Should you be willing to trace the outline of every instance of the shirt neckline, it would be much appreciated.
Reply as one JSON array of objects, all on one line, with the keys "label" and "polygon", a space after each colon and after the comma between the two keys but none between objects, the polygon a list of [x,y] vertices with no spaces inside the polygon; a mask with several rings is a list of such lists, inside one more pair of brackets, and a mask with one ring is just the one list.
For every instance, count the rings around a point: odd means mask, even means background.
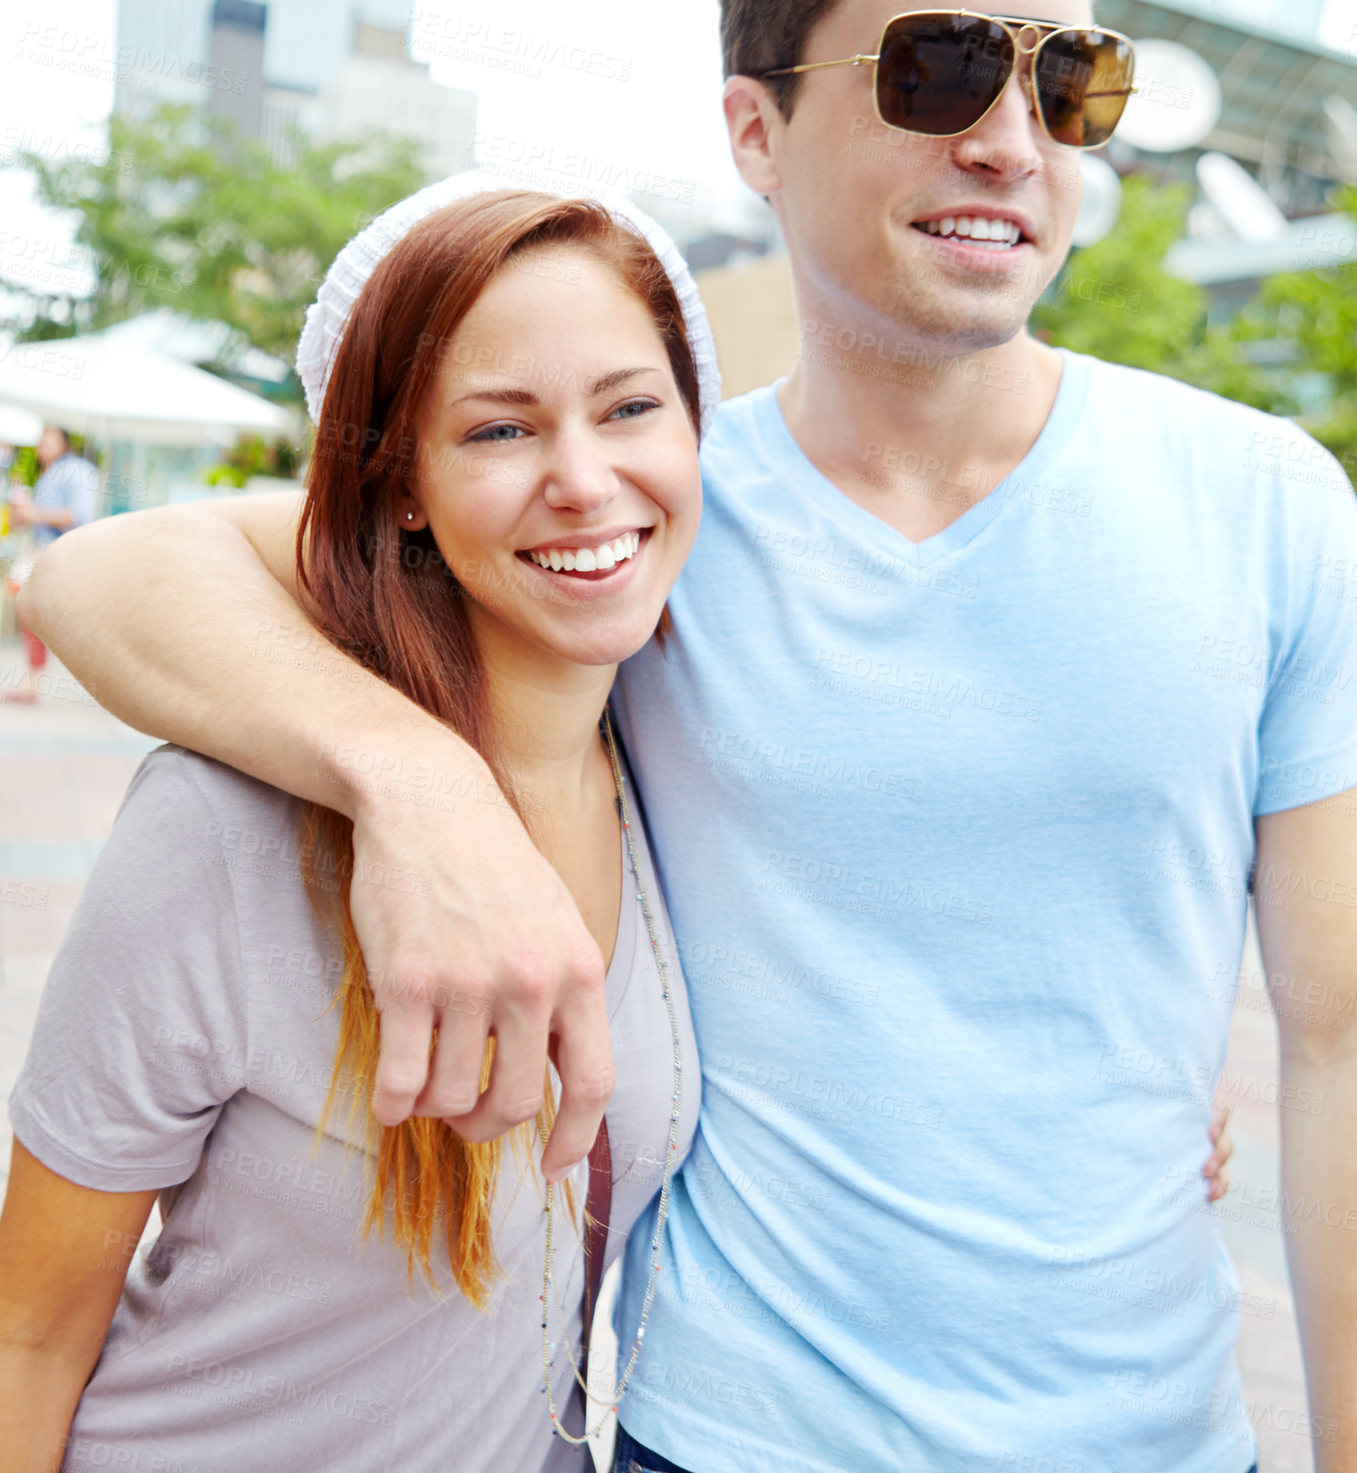
[{"label": "shirt neckline", "polygon": [[1058,347],[1063,371],[1052,408],[1034,444],[1020,463],[987,495],[941,531],[916,544],[846,495],[812,462],[789,429],[777,396],[785,377],[762,390],[754,399],[755,426],[766,450],[797,465],[797,484],[803,486],[835,516],[853,524],[859,534],[877,548],[916,566],[928,565],[960,551],[991,523],[1007,503],[1020,499],[1009,494],[1013,486],[1038,480],[1065,447],[1081,419],[1089,388],[1089,365],[1083,356]]}]

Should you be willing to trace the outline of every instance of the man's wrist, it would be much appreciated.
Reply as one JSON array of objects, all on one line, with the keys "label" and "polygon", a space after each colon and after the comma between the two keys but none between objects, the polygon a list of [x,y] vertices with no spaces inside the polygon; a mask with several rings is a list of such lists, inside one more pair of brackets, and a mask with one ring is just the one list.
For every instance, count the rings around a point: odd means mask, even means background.
[{"label": "man's wrist", "polygon": [[317,779],[332,796],[325,803],[357,823],[380,814],[389,817],[405,808],[450,814],[468,798],[483,797],[496,791],[496,783],[484,759],[460,738],[429,718],[428,728],[361,733],[322,741],[318,752]]}]

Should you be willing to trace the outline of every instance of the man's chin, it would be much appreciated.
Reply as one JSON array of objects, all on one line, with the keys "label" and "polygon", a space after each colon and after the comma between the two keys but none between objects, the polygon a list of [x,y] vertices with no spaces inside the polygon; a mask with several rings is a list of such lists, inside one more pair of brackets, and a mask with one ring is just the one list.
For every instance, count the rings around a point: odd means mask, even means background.
[{"label": "man's chin", "polygon": [[889,314],[898,327],[901,344],[918,344],[920,352],[945,357],[979,353],[1003,347],[1024,334],[1033,303],[997,303],[992,297],[978,302],[949,300],[929,302],[913,301],[899,303],[896,311]]}]

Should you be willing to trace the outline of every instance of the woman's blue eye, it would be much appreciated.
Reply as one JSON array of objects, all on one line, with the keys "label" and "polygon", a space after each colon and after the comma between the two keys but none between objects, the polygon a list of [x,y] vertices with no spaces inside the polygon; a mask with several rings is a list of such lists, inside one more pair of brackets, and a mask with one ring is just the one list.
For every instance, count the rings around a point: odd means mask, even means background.
[{"label": "woman's blue eye", "polygon": [[629,418],[636,418],[648,411],[660,407],[656,401],[650,400],[632,400],[618,407],[610,417]]},{"label": "woman's blue eye", "polygon": [[505,442],[518,437],[523,433],[520,426],[509,424],[502,424],[489,427],[470,436],[470,442]]}]

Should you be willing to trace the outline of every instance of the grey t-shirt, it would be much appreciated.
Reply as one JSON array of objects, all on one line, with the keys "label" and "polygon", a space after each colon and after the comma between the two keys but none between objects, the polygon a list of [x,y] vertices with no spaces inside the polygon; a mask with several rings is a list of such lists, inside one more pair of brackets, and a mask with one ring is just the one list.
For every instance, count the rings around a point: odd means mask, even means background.
[{"label": "grey t-shirt", "polygon": [[[10,1105],[16,1137],[54,1172],[106,1192],[161,1188],[162,1232],[133,1262],[104,1349],[75,1416],[64,1469],[197,1473],[308,1469],[336,1473],[579,1473],[588,1454],[552,1437],[542,1381],[541,1294],[545,1222],[538,1173],[507,1147],[496,1192],[495,1248],[504,1273],[485,1314],[471,1308],[434,1252],[440,1299],[387,1236],[360,1240],[370,1181],[361,1125],[340,1105],[315,1140],[337,1048],[339,947],[313,913],[298,871],[298,802],[200,755],[161,746],[139,767],[47,982],[30,1051]],[[606,986],[618,1083],[608,1114],[614,1175],[608,1260],[660,1183],[672,1098],[672,1036],[648,935],[625,854],[623,910]],[[699,1075],[681,972],[640,825],[632,825],[678,1008],[684,1077],[681,1153],[697,1121]],[[584,1264],[579,1234],[559,1213],[556,1279],[572,1343],[579,1338]],[[571,1373],[554,1309],[556,1404],[573,1406]],[[393,870],[385,882],[408,888],[418,879]],[[582,1204],[588,1168],[574,1178]]]}]

